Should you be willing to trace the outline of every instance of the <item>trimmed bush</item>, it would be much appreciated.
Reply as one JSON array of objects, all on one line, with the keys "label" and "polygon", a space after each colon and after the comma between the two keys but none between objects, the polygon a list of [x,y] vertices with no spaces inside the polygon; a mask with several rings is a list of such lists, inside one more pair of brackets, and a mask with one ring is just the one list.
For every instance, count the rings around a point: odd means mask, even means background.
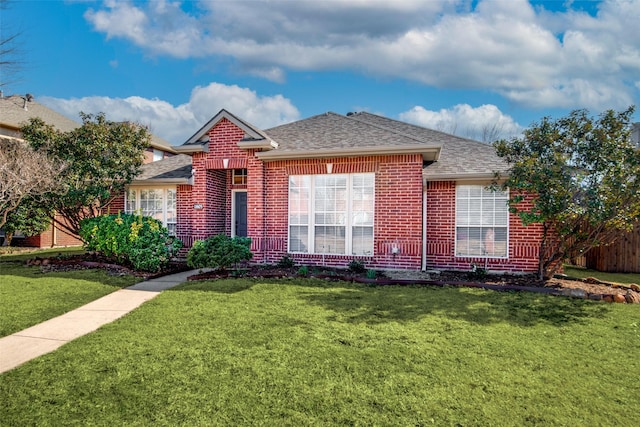
[{"label": "trimmed bush", "polygon": [[203,268],[207,267],[225,270],[233,265],[246,260],[250,260],[254,254],[250,251],[251,239],[246,237],[230,237],[223,234],[220,234],[203,240],[195,241],[187,256],[187,264],[193,268]]},{"label": "trimmed bush", "polygon": [[153,218],[130,214],[117,214],[85,219],[81,223],[80,234],[86,250],[99,252],[119,263],[129,263],[137,270],[155,272],[166,266],[175,252],[182,247],[182,242],[178,239],[171,236],[161,222]]},{"label": "trimmed bush", "polygon": [[363,262],[355,259],[348,264],[348,271],[358,274],[364,273],[366,270],[366,268]]}]

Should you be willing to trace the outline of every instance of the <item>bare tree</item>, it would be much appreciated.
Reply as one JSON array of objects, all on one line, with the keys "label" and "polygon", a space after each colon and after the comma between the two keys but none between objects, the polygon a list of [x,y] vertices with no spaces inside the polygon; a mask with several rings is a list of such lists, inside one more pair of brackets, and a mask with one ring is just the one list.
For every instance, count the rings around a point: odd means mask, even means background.
[{"label": "bare tree", "polygon": [[28,198],[35,200],[48,193],[63,191],[61,182],[58,178],[60,171],[65,169],[65,165],[53,158],[43,151],[34,151],[28,144],[21,140],[7,137],[0,137],[0,228],[5,224],[8,214],[16,209],[22,201]]},{"label": "bare tree", "polygon": [[451,122],[446,122],[442,120],[434,125],[435,130],[463,137],[487,143],[492,143],[503,137],[505,124],[499,121],[499,120],[479,126],[472,125],[460,126],[457,121]]},{"label": "bare tree", "polygon": [[[4,86],[15,81],[24,64],[20,59],[20,51],[18,47],[18,42],[21,32],[8,28],[8,19],[0,19],[0,87]],[[9,7],[11,2],[8,0],[0,0],[0,14]]]}]

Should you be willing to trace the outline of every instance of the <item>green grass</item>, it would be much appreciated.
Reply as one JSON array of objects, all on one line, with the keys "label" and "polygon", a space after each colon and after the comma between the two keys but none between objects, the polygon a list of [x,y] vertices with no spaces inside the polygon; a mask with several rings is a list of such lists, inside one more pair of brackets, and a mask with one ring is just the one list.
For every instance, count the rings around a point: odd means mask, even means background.
[{"label": "green grass", "polygon": [[25,267],[22,262],[5,262],[2,256],[0,264],[0,336],[6,336],[74,309],[123,287],[133,285],[141,279],[131,276],[108,276],[103,270],[83,270],[64,272],[42,273],[39,267]]},{"label": "green grass", "polygon": [[640,309],[636,305],[610,304],[525,293],[502,293],[472,289],[417,287],[371,287],[314,280],[260,281],[238,279],[185,284],[164,293],[119,320],[5,374],[0,379],[0,415],[0,425],[151,425],[158,426],[227,425],[305,426],[310,425],[467,425],[605,425],[640,426],[640,412],[635,410],[640,389]]},{"label": "green grass", "polygon": [[640,284],[640,273],[613,273],[601,272],[593,270],[564,265],[564,273],[569,276],[577,278],[581,278],[594,277],[603,281],[628,284],[633,283]]}]

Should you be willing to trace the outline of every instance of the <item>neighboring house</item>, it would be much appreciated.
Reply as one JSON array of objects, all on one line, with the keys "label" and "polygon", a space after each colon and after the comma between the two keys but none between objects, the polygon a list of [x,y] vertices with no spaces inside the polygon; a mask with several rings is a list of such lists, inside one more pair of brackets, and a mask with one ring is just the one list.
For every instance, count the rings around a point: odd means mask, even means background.
[{"label": "neighboring house", "polygon": [[[541,228],[537,226],[524,227],[518,217],[507,212],[508,193],[487,191],[496,171],[506,172],[506,164],[496,155],[492,146],[368,113],[324,114],[266,130],[259,129],[225,110],[221,111],[176,150],[192,157],[180,156],[150,166],[129,189],[135,193],[135,204],[162,206],[167,223],[189,247],[196,240],[220,233],[251,237],[255,263],[275,263],[287,254],[299,264],[345,266],[355,258],[361,261],[369,268],[438,269],[469,269],[472,264],[500,271],[536,271]],[[135,207],[130,197],[126,201],[128,211]]]},{"label": "neighboring house", "polygon": [[[14,95],[5,97],[0,94],[0,135],[21,138],[20,128],[32,118],[39,118],[61,131],[68,132],[82,125],[58,113],[35,101],[32,95],[28,94],[24,96]],[[53,224],[49,229],[39,235],[27,237],[15,242],[25,246],[40,247],[52,247],[75,246],[80,245],[81,241],[68,233],[60,227]],[[176,153],[175,149],[166,141],[152,134],[151,146],[144,153],[144,162],[148,163],[165,159],[170,160]]]}]

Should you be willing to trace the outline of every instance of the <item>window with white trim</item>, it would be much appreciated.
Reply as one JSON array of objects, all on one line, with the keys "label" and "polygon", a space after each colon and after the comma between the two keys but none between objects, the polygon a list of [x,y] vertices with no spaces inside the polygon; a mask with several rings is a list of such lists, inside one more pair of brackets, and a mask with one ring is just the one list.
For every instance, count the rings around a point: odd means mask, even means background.
[{"label": "window with white trim", "polygon": [[359,174],[298,175],[289,177],[289,252],[302,253],[356,255],[373,255],[373,234],[375,189],[374,191],[375,173]]},{"label": "window with white trim", "polygon": [[456,256],[467,257],[479,257],[506,258],[508,254],[508,221],[509,217],[508,202],[508,192],[487,190],[483,185],[457,185],[456,190],[456,247],[455,251]]},{"label": "window with white trim", "polygon": [[157,149],[153,149],[153,161],[159,161],[164,159],[165,152],[161,150]]},{"label": "window with white trim", "polygon": [[134,213],[155,218],[163,223],[171,235],[175,235],[176,231],[177,216],[176,199],[176,187],[158,188],[147,188],[131,187],[126,191],[125,204],[125,211],[128,213]]}]

